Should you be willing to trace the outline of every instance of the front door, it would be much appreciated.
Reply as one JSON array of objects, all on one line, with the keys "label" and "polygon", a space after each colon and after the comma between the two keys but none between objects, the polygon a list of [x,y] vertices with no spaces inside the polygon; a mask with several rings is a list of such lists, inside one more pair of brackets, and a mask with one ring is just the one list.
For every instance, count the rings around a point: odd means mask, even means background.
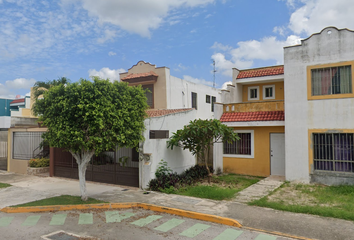
[{"label": "front door", "polygon": [[285,176],[285,134],[283,133],[271,133],[270,136],[271,143],[270,145],[270,149],[271,169],[271,175],[284,176]]}]

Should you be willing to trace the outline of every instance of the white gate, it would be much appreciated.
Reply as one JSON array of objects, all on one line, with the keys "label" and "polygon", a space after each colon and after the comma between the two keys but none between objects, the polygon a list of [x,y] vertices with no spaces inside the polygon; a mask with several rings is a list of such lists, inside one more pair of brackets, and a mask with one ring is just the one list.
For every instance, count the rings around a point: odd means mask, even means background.
[{"label": "white gate", "polygon": [[7,158],[7,142],[0,142],[0,158]]}]

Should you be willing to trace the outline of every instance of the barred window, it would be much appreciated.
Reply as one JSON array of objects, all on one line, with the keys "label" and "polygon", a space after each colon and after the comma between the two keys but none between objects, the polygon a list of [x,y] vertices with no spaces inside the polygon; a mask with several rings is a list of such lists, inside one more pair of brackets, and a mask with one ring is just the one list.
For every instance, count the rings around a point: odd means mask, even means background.
[{"label": "barred window", "polygon": [[216,101],[216,97],[212,96],[212,102],[211,107],[211,111],[214,112],[214,105]]},{"label": "barred window", "polygon": [[333,67],[326,68],[312,69],[311,72],[312,96],[324,95],[339,94],[343,94],[352,93],[352,86],[351,65],[347,66]]},{"label": "barred window", "polygon": [[195,108],[197,111],[197,93],[193,92],[191,93],[192,101],[192,108]]},{"label": "barred window", "polygon": [[234,141],[230,143],[226,142],[224,142],[224,154],[229,154],[246,155],[250,155],[252,154],[251,143],[251,133],[238,133],[238,136],[241,138],[238,140]]},{"label": "barred window", "polygon": [[353,172],[354,170],[353,137],[354,133],[313,133],[313,144],[314,170],[334,171],[339,172]]},{"label": "barred window", "polygon": [[141,87],[145,90],[145,95],[147,98],[147,103],[152,110],[154,107],[154,101],[153,92],[154,90],[153,85],[146,85]]},{"label": "barred window", "polygon": [[13,135],[13,159],[17,159],[28,160],[32,158],[36,155],[41,151],[40,145],[43,140],[42,137],[43,132],[14,132]]}]

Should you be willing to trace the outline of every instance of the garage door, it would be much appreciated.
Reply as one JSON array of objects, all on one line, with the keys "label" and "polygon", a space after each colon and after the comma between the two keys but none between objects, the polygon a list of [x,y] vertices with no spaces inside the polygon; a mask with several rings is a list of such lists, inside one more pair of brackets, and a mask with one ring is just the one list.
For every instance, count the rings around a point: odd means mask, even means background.
[{"label": "garage door", "polygon": [[[114,184],[139,187],[139,161],[137,152],[133,149],[121,148],[118,150],[109,152],[105,152],[92,158],[87,168],[86,175],[86,180],[91,181]],[[74,157],[70,153],[58,148],[54,148],[54,176],[78,179],[78,166]]]}]

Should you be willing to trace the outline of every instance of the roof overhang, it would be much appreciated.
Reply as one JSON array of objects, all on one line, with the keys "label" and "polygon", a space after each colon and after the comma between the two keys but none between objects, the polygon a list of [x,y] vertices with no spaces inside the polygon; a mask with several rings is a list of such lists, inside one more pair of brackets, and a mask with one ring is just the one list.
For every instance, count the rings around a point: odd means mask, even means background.
[{"label": "roof overhang", "polygon": [[143,85],[152,84],[156,83],[158,76],[150,75],[152,76],[139,77],[127,79],[120,80],[123,82],[126,82],[130,84],[128,85],[139,85],[139,84]]},{"label": "roof overhang", "polygon": [[248,84],[265,83],[269,82],[284,81],[284,74],[281,74],[277,75],[273,75],[269,76],[259,77],[246,78],[236,79],[236,83],[239,84],[247,85]]}]

